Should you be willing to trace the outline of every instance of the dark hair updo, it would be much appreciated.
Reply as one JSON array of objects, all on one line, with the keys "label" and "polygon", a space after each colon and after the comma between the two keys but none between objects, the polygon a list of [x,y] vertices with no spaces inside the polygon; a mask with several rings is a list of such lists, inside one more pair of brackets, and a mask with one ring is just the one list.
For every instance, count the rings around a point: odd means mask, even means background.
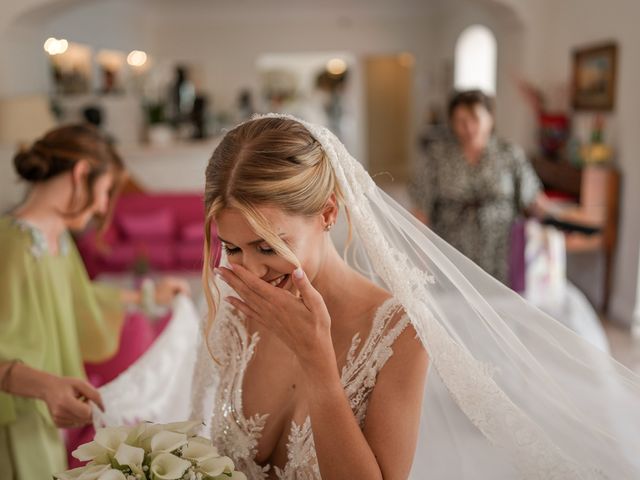
[{"label": "dark hair updo", "polygon": [[[80,209],[68,213],[68,215],[75,215],[90,207],[94,200],[93,187],[97,179],[103,174],[109,171],[114,174],[114,186],[113,191],[117,191],[125,178],[123,162],[106,136],[93,126],[88,124],[71,124],[52,129],[34,143],[31,147],[21,149],[13,158],[15,170],[21,178],[33,184],[45,182],[61,174],[71,171],[77,163],[83,160],[87,162],[89,167],[86,182],[87,201]],[[73,197],[76,193],[74,188]]]},{"label": "dark hair updo", "polygon": [[29,182],[40,182],[48,180],[60,174],[70,171],[79,160],[86,160],[90,166],[90,176],[98,176],[111,168],[120,171],[123,167],[122,160],[103,134],[93,126],[84,124],[75,124],[59,127],[51,130],[38,140],[29,148],[24,148],[14,155],[14,166],[20,177]]}]

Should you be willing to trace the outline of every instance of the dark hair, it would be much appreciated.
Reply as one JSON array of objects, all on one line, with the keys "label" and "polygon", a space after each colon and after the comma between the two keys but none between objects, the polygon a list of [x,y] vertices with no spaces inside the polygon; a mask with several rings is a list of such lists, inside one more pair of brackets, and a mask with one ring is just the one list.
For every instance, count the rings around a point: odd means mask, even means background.
[{"label": "dark hair", "polygon": [[460,106],[471,109],[477,105],[482,105],[493,117],[493,102],[492,98],[483,93],[481,90],[468,90],[454,93],[450,99],[448,107],[448,117],[451,119],[455,110]]},{"label": "dark hair", "polygon": [[[81,213],[93,203],[94,199],[93,187],[97,178],[110,170],[114,175],[114,192],[118,190],[124,178],[124,166],[122,160],[106,137],[94,126],[87,124],[74,124],[59,127],[49,131],[29,148],[24,148],[14,155],[14,166],[20,177],[31,183],[41,183],[72,170],[79,161],[84,160],[90,165],[86,180],[87,200],[83,206],[77,210],[65,214],[73,216]],[[75,189],[71,198],[74,199],[76,195]],[[112,203],[108,211],[111,212]]]}]

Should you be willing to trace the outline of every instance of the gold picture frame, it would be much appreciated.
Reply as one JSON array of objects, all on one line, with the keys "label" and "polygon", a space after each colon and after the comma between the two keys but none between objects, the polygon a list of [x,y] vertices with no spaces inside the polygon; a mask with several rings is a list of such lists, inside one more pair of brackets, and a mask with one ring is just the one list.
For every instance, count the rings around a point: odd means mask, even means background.
[{"label": "gold picture frame", "polygon": [[610,111],[614,109],[615,101],[617,74],[617,45],[612,42],[574,50],[573,55],[573,79],[572,106],[576,110]]}]

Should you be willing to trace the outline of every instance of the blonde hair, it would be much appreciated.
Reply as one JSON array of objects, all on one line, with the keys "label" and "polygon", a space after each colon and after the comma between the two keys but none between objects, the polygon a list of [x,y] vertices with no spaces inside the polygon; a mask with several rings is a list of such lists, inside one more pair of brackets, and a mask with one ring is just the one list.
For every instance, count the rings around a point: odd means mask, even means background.
[{"label": "blonde hair", "polygon": [[209,310],[206,332],[210,331],[219,303],[219,295],[212,282],[211,253],[211,228],[216,216],[225,208],[235,208],[244,216],[252,228],[277,254],[296,266],[300,266],[300,262],[288,246],[277,234],[270,223],[258,210],[257,206],[274,206],[291,215],[313,216],[321,213],[331,195],[335,193],[339,206],[342,202],[342,195],[331,164],[320,144],[302,124],[292,119],[270,117],[254,119],[240,125],[227,133],[213,153],[206,170],[205,199],[205,233],[203,282]]}]

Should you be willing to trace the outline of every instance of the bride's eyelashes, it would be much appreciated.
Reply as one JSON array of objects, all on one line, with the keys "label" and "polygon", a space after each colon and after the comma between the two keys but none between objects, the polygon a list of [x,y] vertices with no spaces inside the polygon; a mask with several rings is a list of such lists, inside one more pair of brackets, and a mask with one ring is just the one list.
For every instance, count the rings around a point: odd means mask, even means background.
[{"label": "bride's eyelashes", "polygon": [[[241,251],[241,249],[237,247],[232,247],[228,245],[225,244],[224,247],[226,254],[229,256],[235,255]],[[259,246],[257,247],[256,247],[259,253],[266,255],[272,255],[276,253],[274,250],[269,247],[265,247]]]},{"label": "bride's eyelashes", "polygon": [[225,251],[228,256],[231,256],[235,254],[240,252],[240,249],[236,247],[230,247],[226,245],[223,246],[223,247]]}]

